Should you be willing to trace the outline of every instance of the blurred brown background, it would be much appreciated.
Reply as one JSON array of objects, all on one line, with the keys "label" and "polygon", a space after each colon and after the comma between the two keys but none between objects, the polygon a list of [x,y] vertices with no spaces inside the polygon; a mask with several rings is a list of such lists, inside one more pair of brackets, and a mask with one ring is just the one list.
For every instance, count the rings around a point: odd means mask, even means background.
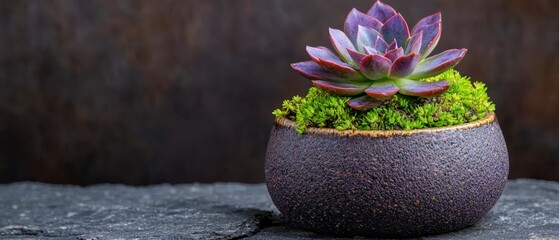
[{"label": "blurred brown background", "polygon": [[[194,0],[183,1],[89,0],[73,1],[20,0],[0,2],[0,182],[27,180],[61,183],[90,184],[102,182],[119,182],[129,184],[230,181],[262,182],[264,157],[269,132],[273,119],[270,111],[295,94],[305,94],[310,83],[290,70],[289,63],[307,59],[304,49],[305,45],[328,45],[327,27],[341,28],[346,15],[354,6],[365,12],[374,1],[322,0]],[[487,83],[509,147],[512,178],[526,177],[559,180],[559,35],[559,0],[515,0],[411,1],[385,0],[402,13],[411,24],[426,15],[443,10],[443,37],[436,52],[450,48],[466,47],[471,51],[457,68],[475,80]]]}]

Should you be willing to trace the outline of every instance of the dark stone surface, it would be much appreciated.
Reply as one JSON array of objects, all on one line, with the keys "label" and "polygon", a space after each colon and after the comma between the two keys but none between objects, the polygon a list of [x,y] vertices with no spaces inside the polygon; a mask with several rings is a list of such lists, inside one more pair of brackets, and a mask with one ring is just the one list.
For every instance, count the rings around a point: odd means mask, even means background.
[{"label": "dark stone surface", "polygon": [[507,180],[509,166],[507,148],[498,121],[491,115],[483,120],[455,128],[422,130],[411,133],[407,131],[396,132],[350,131],[343,132],[320,129],[310,129],[305,135],[298,134],[293,128],[296,123],[280,120],[272,130],[266,158],[266,183],[273,202],[286,218],[298,227],[327,234],[393,237],[413,237],[454,231],[473,225],[489,212],[499,198]]},{"label": "dark stone surface", "polygon": [[272,204],[263,185],[222,184],[210,185],[181,185],[177,186],[165,185],[137,188],[118,185],[101,185],[84,188],[72,186],[49,185],[33,183],[17,183],[0,186],[0,238],[31,237],[72,237],[86,239],[124,239],[143,238],[165,239],[169,238],[190,239],[229,239],[248,235],[256,230],[262,219],[269,219]]},{"label": "dark stone surface", "polygon": [[[264,185],[223,184],[207,185],[162,185],[146,187],[130,187],[118,185],[102,185],[83,188],[72,186],[49,185],[33,183],[16,183],[0,186],[0,239],[196,239],[329,239],[333,238],[291,228],[276,213]],[[502,197],[496,206],[489,214],[473,227],[461,231],[443,235],[426,237],[423,239],[559,239],[559,183],[533,180],[517,180],[508,182]]]}]

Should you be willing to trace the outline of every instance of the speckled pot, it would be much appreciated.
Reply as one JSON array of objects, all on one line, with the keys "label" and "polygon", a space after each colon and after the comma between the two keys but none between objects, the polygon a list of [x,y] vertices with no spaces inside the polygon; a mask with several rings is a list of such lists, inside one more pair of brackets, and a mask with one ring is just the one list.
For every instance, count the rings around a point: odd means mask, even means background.
[{"label": "speckled pot", "polygon": [[436,234],[462,229],[474,224],[490,211],[500,196],[507,179],[509,166],[507,148],[495,114],[491,114],[484,119],[475,122],[452,127],[405,131],[345,131],[311,128],[303,136],[295,132],[295,123],[286,119],[278,119],[272,130],[267,152],[265,169],[267,186],[274,203],[285,218],[297,227],[321,233],[349,236],[408,237]]}]

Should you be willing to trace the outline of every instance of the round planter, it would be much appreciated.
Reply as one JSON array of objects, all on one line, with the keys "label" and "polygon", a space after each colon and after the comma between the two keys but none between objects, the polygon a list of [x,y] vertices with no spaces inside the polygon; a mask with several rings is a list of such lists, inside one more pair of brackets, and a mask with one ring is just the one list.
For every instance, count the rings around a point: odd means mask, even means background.
[{"label": "round planter", "polygon": [[266,183],[273,202],[285,218],[297,227],[321,233],[348,236],[411,237],[443,233],[462,229],[474,224],[490,211],[500,196],[507,180],[509,166],[507,148],[495,114],[491,113],[484,119],[471,123],[450,127],[405,131],[340,131],[332,129],[309,128],[303,136],[295,131],[295,123],[286,119],[276,119],[276,123],[272,130],[266,157]]}]

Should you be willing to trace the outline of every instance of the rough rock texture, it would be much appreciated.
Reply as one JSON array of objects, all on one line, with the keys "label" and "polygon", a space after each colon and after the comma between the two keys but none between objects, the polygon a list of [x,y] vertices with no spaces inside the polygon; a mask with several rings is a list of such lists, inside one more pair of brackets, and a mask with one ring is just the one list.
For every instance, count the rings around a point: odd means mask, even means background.
[{"label": "rough rock texture", "polygon": [[[294,229],[282,221],[275,211],[264,185],[223,184],[205,185],[162,185],[147,187],[130,187],[118,185],[102,185],[83,188],[72,186],[51,185],[32,183],[16,183],[0,186],[0,239],[148,239],[322,239],[330,237]],[[494,209],[474,227],[448,234],[427,237],[423,239],[548,239],[559,240],[559,183],[531,180],[517,180],[508,182],[503,196]]]},{"label": "rough rock texture", "polygon": [[123,239],[144,238],[165,239],[171,238],[186,239],[229,239],[249,235],[257,230],[262,219],[270,219],[272,206],[264,185],[219,184],[211,185],[162,185],[147,187],[131,187],[119,185],[102,185],[83,188],[74,186],[66,186],[31,183],[16,183],[0,186],[0,238],[31,237],[73,237],[81,239]]}]

